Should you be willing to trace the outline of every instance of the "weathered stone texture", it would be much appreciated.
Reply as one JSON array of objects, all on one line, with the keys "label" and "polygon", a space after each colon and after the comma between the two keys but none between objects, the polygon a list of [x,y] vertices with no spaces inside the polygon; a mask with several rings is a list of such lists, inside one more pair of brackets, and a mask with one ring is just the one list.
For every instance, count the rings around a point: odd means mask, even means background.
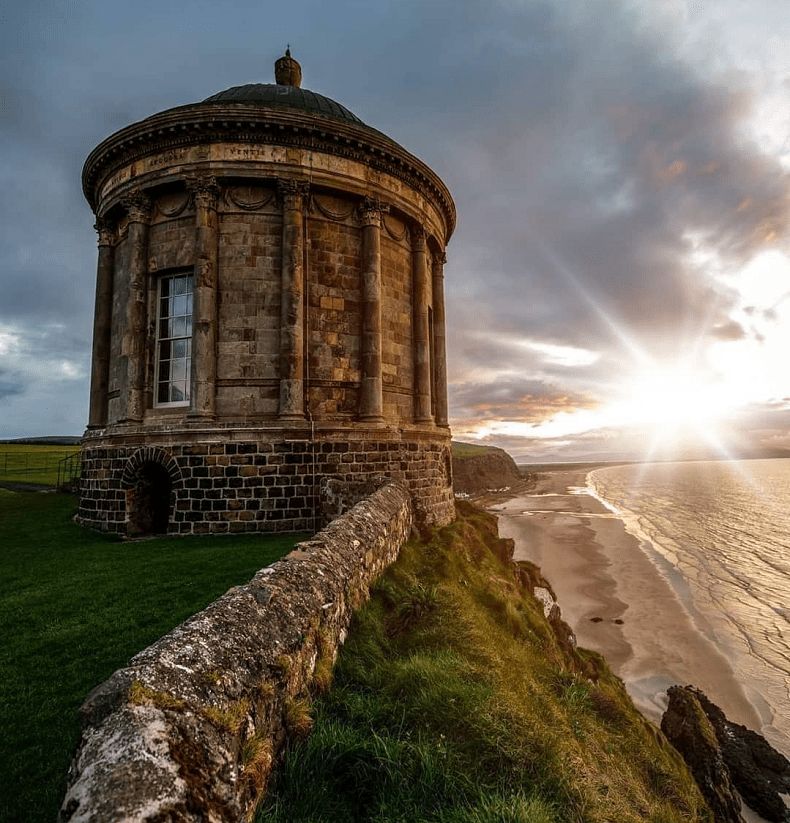
[{"label": "weathered stone texture", "polygon": [[95,529],[123,534],[128,533],[135,472],[146,462],[164,466],[172,481],[170,506],[172,510],[168,534],[214,534],[258,531],[295,532],[316,529],[326,522],[320,488],[327,479],[350,483],[386,476],[402,482],[414,495],[417,521],[424,525],[448,523],[454,516],[449,441],[437,443],[433,437],[411,440],[393,439],[387,442],[383,433],[367,439],[350,431],[343,440],[322,438],[294,440],[234,439],[249,432],[218,432],[208,441],[181,431],[148,433],[143,447],[137,438],[109,446],[86,439],[83,448],[83,474],[79,513],[80,522]]},{"label": "weathered stone texture", "polygon": [[[178,269],[194,265],[195,254],[195,216],[193,208],[187,215],[174,219],[160,216],[160,222],[152,223],[149,233],[148,246],[148,265],[151,272],[164,271],[170,269]],[[185,193],[181,196],[186,198]]]},{"label": "weathered stone texture", "polygon": [[[274,756],[282,744],[299,701],[309,696],[317,665],[330,666],[347,631],[354,608],[368,598],[370,584],[397,556],[413,525],[412,501],[404,485],[389,481],[276,564],[259,571],[247,585],[238,586],[141,653],[90,694],[81,711],[84,732],[69,774],[68,789],[59,818],[60,823],[127,823],[148,821],[236,823],[253,810]],[[252,453],[237,449],[236,455],[213,453],[213,457],[253,457]],[[332,497],[341,508],[349,502],[337,488]]]},{"label": "weathered stone texture", "polygon": [[[404,480],[424,500],[420,518],[426,522],[445,522],[452,517],[450,472],[443,469],[448,440],[443,315],[436,304],[432,260],[441,259],[455,225],[455,209],[445,185],[425,164],[334,102],[292,93],[288,88],[255,86],[155,115],[115,133],[94,150],[84,166],[83,185],[101,231],[89,429],[86,435],[80,520],[87,525],[109,531],[141,533],[301,529],[321,516],[316,486],[324,478],[365,481],[379,472]],[[256,467],[195,461],[171,491],[172,507],[162,506],[168,485],[164,468],[146,464],[130,486],[122,479],[126,459],[142,446],[157,445],[183,463],[185,449],[218,442],[251,444],[260,456],[275,446],[283,449]],[[169,323],[157,323],[158,311],[189,311],[185,302],[157,300],[162,277],[180,284],[192,273],[191,315],[175,313]],[[344,442],[360,455],[324,462],[324,444]],[[312,438],[309,464],[295,445]]]}]

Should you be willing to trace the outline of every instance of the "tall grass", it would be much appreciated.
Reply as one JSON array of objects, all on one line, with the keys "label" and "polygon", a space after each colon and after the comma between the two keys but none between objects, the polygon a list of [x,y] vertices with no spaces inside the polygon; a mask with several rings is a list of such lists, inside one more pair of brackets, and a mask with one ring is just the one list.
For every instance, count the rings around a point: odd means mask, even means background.
[{"label": "tall grass", "polygon": [[0,490],[0,621],[3,642],[0,646],[0,822],[52,823],[65,792],[65,775],[78,738],[77,710],[87,693],[135,654],[233,586],[247,581],[255,572],[289,551],[300,536],[241,536],[165,538],[128,542],[86,531],[71,520],[77,499],[70,495],[51,493],[14,494]]},{"label": "tall grass", "polygon": [[542,608],[522,587],[521,579],[503,559],[505,544],[496,536],[493,518],[463,504],[463,517],[425,542],[411,540],[375,589],[371,602],[359,611],[339,657],[332,689],[314,699],[314,733],[305,741],[292,745],[257,816],[258,823],[368,821],[435,821],[439,823],[527,823],[702,821],[711,819],[689,773],[673,749],[636,711],[622,686],[599,655],[575,649],[559,638],[544,619]]}]

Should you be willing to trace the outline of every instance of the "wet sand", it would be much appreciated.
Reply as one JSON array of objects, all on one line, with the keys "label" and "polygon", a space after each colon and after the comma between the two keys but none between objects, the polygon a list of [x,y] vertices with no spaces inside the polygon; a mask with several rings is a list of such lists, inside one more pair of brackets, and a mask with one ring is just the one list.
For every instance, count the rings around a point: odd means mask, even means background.
[{"label": "wet sand", "polygon": [[511,498],[481,501],[499,517],[500,535],[515,539],[515,559],[527,559],[537,564],[555,589],[564,618],[575,632],[580,645],[602,653],[626,687],[639,710],[658,725],[666,705],[666,690],[671,684],[691,684],[703,690],[734,721],[758,730],[763,726],[757,709],[749,702],[726,659],[710,641],[697,630],[664,576],[625,529],[624,523],[591,495],[572,492],[585,486],[587,469],[541,472],[534,487]]}]

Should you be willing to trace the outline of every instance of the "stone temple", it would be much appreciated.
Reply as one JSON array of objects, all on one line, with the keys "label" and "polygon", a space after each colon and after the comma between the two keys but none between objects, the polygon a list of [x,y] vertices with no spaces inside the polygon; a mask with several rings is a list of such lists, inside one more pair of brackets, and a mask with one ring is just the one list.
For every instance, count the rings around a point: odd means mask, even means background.
[{"label": "stone temple", "polygon": [[422,524],[442,524],[454,518],[447,404],[443,271],[446,247],[455,225],[455,205],[444,183],[423,162],[333,100],[301,87],[301,66],[287,53],[275,63],[276,83],[239,86],[147,118],[108,137],[89,155],[83,170],[83,192],[96,215],[99,246],[89,424],[83,440],[83,474],[79,518],[86,526],[127,535],[313,530],[324,523],[350,495],[386,475],[404,481],[412,491]]}]

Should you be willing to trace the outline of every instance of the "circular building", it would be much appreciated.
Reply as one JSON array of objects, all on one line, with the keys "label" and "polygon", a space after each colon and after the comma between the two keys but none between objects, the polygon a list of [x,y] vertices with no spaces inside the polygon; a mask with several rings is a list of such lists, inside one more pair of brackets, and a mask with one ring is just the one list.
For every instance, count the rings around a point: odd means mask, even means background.
[{"label": "circular building", "polygon": [[455,225],[455,207],[447,188],[429,167],[335,101],[301,87],[301,66],[288,53],[276,62],[276,84],[252,84],[228,89],[197,103],[164,111],[113,134],[90,153],[83,170],[83,192],[96,215],[99,247],[89,424],[83,440],[83,475],[79,517],[86,526],[123,534],[309,530],[321,525],[383,475],[402,480],[411,488],[421,522],[443,524],[454,517],[447,409],[443,281],[444,251]]}]

